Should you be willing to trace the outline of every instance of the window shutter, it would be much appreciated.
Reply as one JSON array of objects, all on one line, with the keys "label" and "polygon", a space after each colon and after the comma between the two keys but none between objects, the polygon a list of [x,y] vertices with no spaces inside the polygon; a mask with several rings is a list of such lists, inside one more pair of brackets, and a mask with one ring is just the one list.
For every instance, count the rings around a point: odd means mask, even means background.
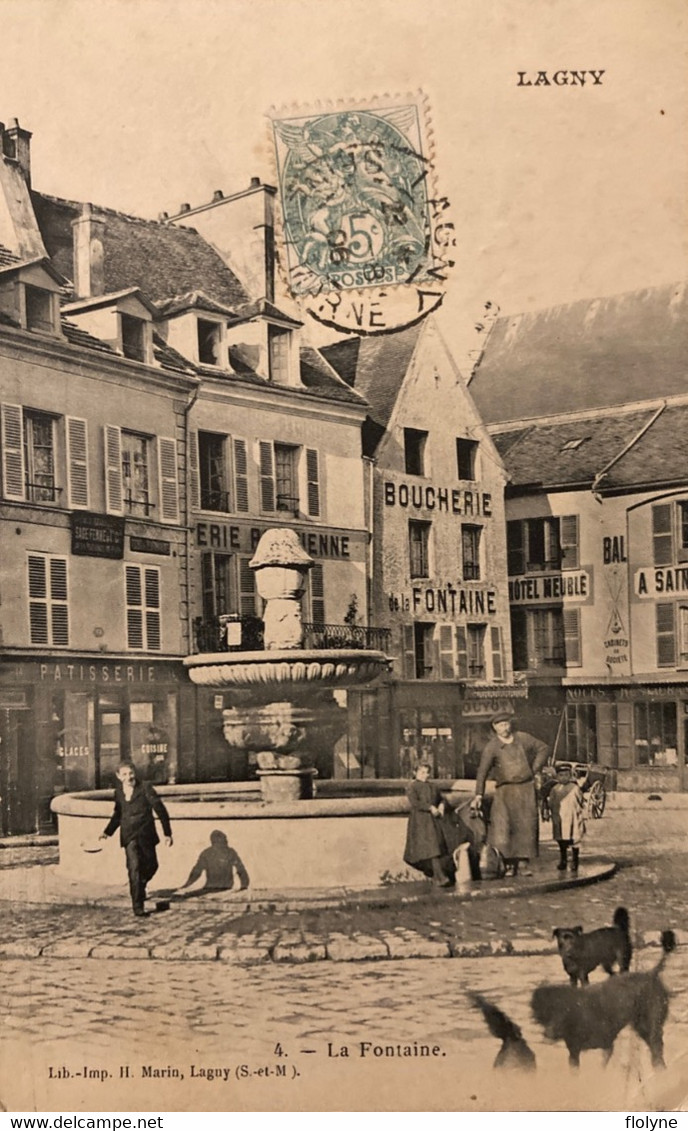
[{"label": "window shutter", "polygon": [[50,586],[52,643],[57,646],[67,646],[69,642],[69,633],[67,575],[67,564],[66,559],[56,558],[50,558]]},{"label": "window shutter", "polygon": [[271,442],[260,441],[259,446],[259,455],[261,498],[261,511],[266,512],[273,512],[275,508],[275,483],[273,446]]},{"label": "window shutter", "polygon": [[198,433],[195,429],[189,433],[189,447],[188,451],[189,473],[190,505],[193,509],[200,510],[200,479],[199,466]]},{"label": "window shutter", "polygon": [[502,681],[504,678],[503,656],[500,625],[492,625],[490,628],[490,634],[492,661],[492,677],[494,681]]},{"label": "window shutter", "polygon": [[161,651],[161,624],[160,601],[160,578],[159,569],[150,567],[145,569],[145,594],[146,616],[146,645],[149,650]]},{"label": "window shutter", "polygon": [[579,568],[579,515],[567,515],[560,518],[560,543],[562,568]]},{"label": "window shutter", "polygon": [[125,578],[127,614],[127,646],[134,649],[142,649],[144,644],[143,635],[143,599],[140,566],[125,566]]},{"label": "window shutter", "polygon": [[88,508],[89,503],[88,486],[88,456],[87,423],[83,418],[66,417],[67,456],[68,484],[68,504],[70,508]]},{"label": "window shutter", "polygon": [[118,426],[104,425],[105,464],[106,500],[106,512],[112,514],[123,514],[123,494],[121,444],[121,430]]},{"label": "window shutter", "polygon": [[439,678],[445,680],[450,680],[455,678],[454,644],[454,626],[450,624],[441,624],[439,627]]},{"label": "window shutter", "polygon": [[310,571],[311,619],[314,624],[322,625],[326,624],[324,594],[324,586],[323,567],[319,564],[315,564]]},{"label": "window shutter", "polygon": [[[676,667],[676,641],[674,605],[670,603],[658,603],[656,609],[657,667]],[[652,510],[661,509],[657,507]]]},{"label": "window shutter", "polygon": [[312,517],[318,517],[320,513],[319,463],[318,450],[308,448],[306,452],[307,490],[308,514]]},{"label": "window shutter", "polygon": [[28,559],[29,594],[30,639],[32,644],[49,644],[48,628],[47,587],[47,579],[46,560],[41,556],[29,554]]},{"label": "window shutter", "polygon": [[457,662],[457,677],[460,679],[468,679],[468,659],[467,636],[466,627],[463,625],[456,625],[456,632]]},{"label": "window shutter", "polygon": [[173,438],[158,437],[158,458],[160,499],[161,503],[160,516],[162,521],[175,523],[179,522],[178,482],[177,473],[177,453],[176,442]]},{"label": "window shutter", "polygon": [[508,576],[525,574],[524,523],[520,520],[507,521],[507,542]]},{"label": "window shutter", "polygon": [[234,438],[233,443],[234,483],[234,492],[236,512],[249,512],[248,476],[248,457],[246,440]]},{"label": "window shutter", "polygon": [[563,609],[564,646],[566,663],[568,665],[580,666],[581,662],[580,613],[579,608]]},{"label": "window shutter", "polygon": [[406,679],[416,679],[414,632],[414,625],[400,625],[401,637],[401,644],[403,660],[403,674]]},{"label": "window shutter", "polygon": [[238,560],[239,588],[239,611],[242,616],[256,616],[256,601],[255,578],[254,571],[249,567],[250,557],[240,556]]},{"label": "window shutter", "polygon": [[652,507],[653,561],[655,565],[664,565],[671,564],[673,557],[672,514],[671,504],[660,504]]},{"label": "window shutter", "polygon": [[23,436],[23,416],[21,406],[10,404],[2,404],[2,443],[3,465],[3,496],[8,499],[23,500],[25,496],[25,478]]}]

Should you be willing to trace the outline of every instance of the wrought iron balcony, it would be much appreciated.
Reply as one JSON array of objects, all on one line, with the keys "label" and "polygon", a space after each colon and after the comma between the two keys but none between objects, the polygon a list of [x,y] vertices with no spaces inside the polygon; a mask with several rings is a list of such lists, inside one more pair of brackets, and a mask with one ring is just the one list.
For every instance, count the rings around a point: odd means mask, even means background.
[{"label": "wrought iron balcony", "polygon": [[303,623],[303,648],[347,649],[370,649],[388,651],[390,644],[391,630],[379,627],[339,624]]},{"label": "wrought iron balcony", "polygon": [[33,483],[27,481],[25,484],[27,501],[35,503],[40,502],[57,502],[63,489],[54,485],[54,483]]},{"label": "wrought iron balcony", "polygon": [[276,497],[276,510],[280,512],[288,512],[294,515],[294,517],[298,517],[300,502],[299,497],[282,493],[278,493]]},{"label": "wrought iron balcony", "polygon": [[465,561],[463,565],[463,576],[464,580],[480,580],[480,567],[479,563],[467,561]]},{"label": "wrought iron balcony", "polygon": [[224,490],[216,489],[202,489],[201,494],[201,509],[205,511],[210,511],[226,513],[230,512],[229,497],[229,492]]},{"label": "wrought iron balcony", "polygon": [[[263,650],[263,623],[260,617],[232,615],[207,619],[196,617],[193,623],[193,653]],[[388,652],[391,634],[390,629],[344,624],[336,625],[316,623],[303,623],[303,647],[327,649],[371,649]]]}]

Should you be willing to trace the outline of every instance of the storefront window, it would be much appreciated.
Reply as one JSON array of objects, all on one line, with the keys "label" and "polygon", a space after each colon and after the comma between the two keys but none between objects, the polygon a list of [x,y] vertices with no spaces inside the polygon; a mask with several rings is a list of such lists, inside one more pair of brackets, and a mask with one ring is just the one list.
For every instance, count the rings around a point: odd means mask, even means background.
[{"label": "storefront window", "polygon": [[636,765],[653,766],[677,766],[677,732],[676,705],[672,702],[641,702],[634,705]]},{"label": "storefront window", "polygon": [[411,777],[418,762],[426,761],[432,766],[432,776],[436,778],[456,778],[456,756],[453,725],[450,717],[437,712],[423,710],[401,711],[400,776]]},{"label": "storefront window", "polygon": [[597,761],[597,715],[595,703],[575,703],[566,705],[565,724],[566,748],[565,759],[584,763],[593,763]]}]

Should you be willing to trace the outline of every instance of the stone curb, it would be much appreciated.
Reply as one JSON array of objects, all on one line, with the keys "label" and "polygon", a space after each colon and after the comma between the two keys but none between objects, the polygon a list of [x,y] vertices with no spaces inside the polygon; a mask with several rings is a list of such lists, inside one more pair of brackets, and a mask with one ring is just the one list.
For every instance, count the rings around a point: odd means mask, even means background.
[{"label": "stone curb", "polygon": [[[417,959],[462,959],[556,955],[558,948],[547,939],[521,937],[474,941],[432,939],[409,932],[380,932],[380,936],[361,936],[356,939],[341,935],[275,944],[271,947],[256,945],[225,946],[201,943],[173,943],[148,946],[131,942],[94,944],[80,939],[65,939],[42,946],[38,943],[23,941],[0,944],[0,959],[94,959],[221,962],[242,966],[277,964],[306,964],[323,961],[342,962]],[[637,950],[659,948],[661,944],[661,931],[644,932]],[[675,930],[677,946],[688,946],[688,931]]]}]

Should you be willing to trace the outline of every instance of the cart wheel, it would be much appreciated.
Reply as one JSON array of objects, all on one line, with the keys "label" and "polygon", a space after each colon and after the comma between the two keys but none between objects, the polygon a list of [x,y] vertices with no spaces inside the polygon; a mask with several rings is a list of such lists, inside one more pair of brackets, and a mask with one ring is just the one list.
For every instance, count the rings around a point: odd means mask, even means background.
[{"label": "cart wheel", "polygon": [[588,801],[589,809],[593,817],[597,819],[601,818],[604,812],[606,804],[606,791],[604,785],[601,781],[595,781],[591,787],[589,792]]}]

